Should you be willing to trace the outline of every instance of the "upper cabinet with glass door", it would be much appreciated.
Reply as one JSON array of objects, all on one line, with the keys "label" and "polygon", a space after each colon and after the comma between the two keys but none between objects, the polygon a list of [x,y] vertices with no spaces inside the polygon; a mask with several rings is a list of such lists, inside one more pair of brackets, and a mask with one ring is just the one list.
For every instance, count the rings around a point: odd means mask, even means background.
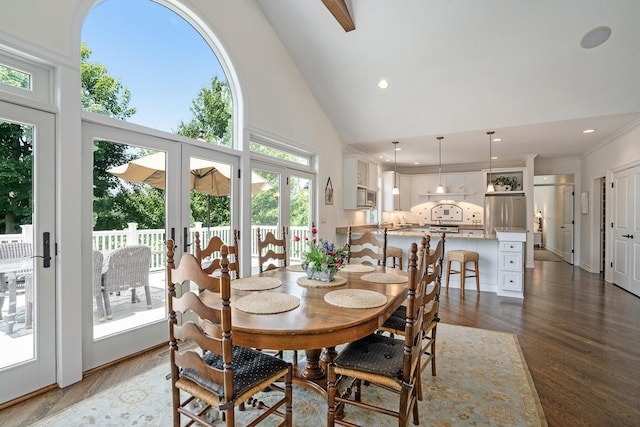
[{"label": "upper cabinet with glass door", "polygon": [[[343,163],[343,178],[344,182],[343,189],[343,209],[359,209],[376,207],[365,204],[368,198],[366,196],[367,192],[377,193],[377,165],[367,161],[357,156],[344,156]],[[364,201],[360,200],[365,193]]]}]

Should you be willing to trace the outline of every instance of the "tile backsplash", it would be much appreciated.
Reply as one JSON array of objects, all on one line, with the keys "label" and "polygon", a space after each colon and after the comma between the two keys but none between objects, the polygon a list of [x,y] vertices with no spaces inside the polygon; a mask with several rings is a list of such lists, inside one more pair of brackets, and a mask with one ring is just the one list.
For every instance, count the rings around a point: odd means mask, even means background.
[{"label": "tile backsplash", "polygon": [[[410,211],[399,211],[383,212],[382,217],[382,221],[389,222],[395,224],[400,224],[403,222],[415,224],[437,224],[438,220],[433,220],[431,215],[433,207],[444,203],[442,202],[427,202],[422,204],[412,207]],[[455,205],[461,208],[462,212],[462,221],[441,221],[442,224],[469,225],[482,227],[483,223],[483,207],[466,202],[457,202],[446,202],[447,205]]]}]

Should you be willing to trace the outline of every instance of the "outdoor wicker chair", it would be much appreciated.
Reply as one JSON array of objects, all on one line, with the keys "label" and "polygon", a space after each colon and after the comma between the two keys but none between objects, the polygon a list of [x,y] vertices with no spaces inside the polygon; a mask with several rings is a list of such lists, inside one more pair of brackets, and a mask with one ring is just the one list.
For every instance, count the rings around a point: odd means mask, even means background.
[{"label": "outdoor wicker chair", "polygon": [[[32,268],[16,271],[11,273],[0,271],[0,319],[2,319],[2,309],[6,295],[12,298],[16,295],[21,293],[25,293],[25,321],[27,327],[31,325],[33,297],[33,277]],[[9,242],[0,244],[0,259],[9,259],[32,258],[32,244],[27,242]],[[12,295],[9,288],[9,283],[10,277],[15,273],[15,278],[10,279],[15,281],[16,293]],[[16,301],[9,300],[9,316],[15,315],[16,305]]]},{"label": "outdoor wicker chair", "polygon": [[[140,287],[144,287],[146,296],[147,308],[151,310],[152,306],[151,295],[149,285],[149,274],[151,258],[151,251],[149,247],[141,245],[133,245],[119,248],[110,253],[105,261],[107,268],[102,277],[102,294],[107,319],[112,319],[112,313],[110,303],[110,294],[131,290],[131,302],[135,303],[140,301],[136,293],[136,288]],[[99,297],[96,291],[96,302],[99,302]],[[100,306],[98,311],[101,312]]]}]

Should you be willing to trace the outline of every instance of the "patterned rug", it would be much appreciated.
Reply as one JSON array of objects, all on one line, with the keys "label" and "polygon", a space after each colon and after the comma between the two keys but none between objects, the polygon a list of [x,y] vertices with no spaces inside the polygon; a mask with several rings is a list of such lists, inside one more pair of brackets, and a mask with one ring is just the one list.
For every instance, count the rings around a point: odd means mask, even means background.
[{"label": "patterned rug", "polygon": [[[438,331],[438,350],[437,377],[431,377],[430,368],[424,369],[423,380],[424,400],[419,402],[420,426],[547,426],[546,421],[535,389],[515,335],[440,323]],[[153,369],[129,380],[108,391],[97,394],[34,425],[39,426],[171,426],[170,382],[164,378],[169,371],[167,366]],[[319,395],[303,387],[294,386],[294,425],[300,427],[326,425],[326,403]],[[393,426],[395,419],[378,414],[374,415],[350,406],[347,409],[347,418],[366,426]],[[363,398],[396,403],[398,397],[373,386],[363,387]],[[243,426],[247,416],[255,416],[257,409],[248,407],[244,412],[236,411],[236,426]],[[260,393],[257,398],[269,402],[269,393]],[[265,426],[277,425],[281,419],[275,417],[272,423],[264,422]]]}]

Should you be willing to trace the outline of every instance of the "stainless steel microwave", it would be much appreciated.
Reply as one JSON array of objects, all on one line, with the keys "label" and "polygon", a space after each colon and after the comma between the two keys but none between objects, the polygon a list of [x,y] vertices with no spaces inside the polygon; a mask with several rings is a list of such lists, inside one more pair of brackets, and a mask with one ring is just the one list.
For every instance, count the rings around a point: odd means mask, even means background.
[{"label": "stainless steel microwave", "polygon": [[357,207],[376,207],[376,192],[374,191],[363,189],[357,189]]}]

